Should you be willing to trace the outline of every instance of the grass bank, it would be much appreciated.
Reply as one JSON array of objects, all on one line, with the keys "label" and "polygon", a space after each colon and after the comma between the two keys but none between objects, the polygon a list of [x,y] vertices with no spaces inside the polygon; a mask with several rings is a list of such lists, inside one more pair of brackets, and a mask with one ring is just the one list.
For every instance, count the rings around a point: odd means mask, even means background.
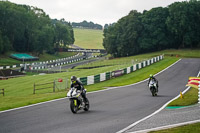
[{"label": "grass bank", "polygon": [[149,133],[199,133],[200,132],[200,128],[198,127],[200,127],[200,123],[194,123],[196,124],[191,124],[187,125],[174,128],[163,130],[157,131],[153,131]]},{"label": "grass bank", "polygon": [[183,96],[183,98],[180,97],[177,99],[168,104],[168,106],[187,106],[192,105],[198,103],[198,89],[194,88],[190,88],[190,90],[186,92]]},{"label": "grass bank", "polygon": [[74,28],[73,31],[74,29],[74,34],[75,40],[74,44],[82,48],[91,49],[104,49],[103,44],[102,46],[103,38],[103,31],[101,30],[88,29],[84,29]]}]

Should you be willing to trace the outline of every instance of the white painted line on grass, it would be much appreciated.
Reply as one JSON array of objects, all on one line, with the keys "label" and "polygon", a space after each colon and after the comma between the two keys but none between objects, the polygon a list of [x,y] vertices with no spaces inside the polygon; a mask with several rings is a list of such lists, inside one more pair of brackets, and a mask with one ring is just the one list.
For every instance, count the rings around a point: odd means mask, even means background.
[{"label": "white painted line on grass", "polygon": [[193,120],[195,121],[190,121],[176,124],[164,126],[155,128],[147,129],[138,131],[130,132],[127,133],[147,133],[151,131],[157,131],[171,128],[182,126],[190,124],[194,124],[200,122],[200,120]]},{"label": "white painted line on grass", "polygon": [[[16,108],[3,111],[0,111],[0,113],[3,113],[17,110],[26,108],[35,106],[43,104],[57,101],[65,99],[67,99],[67,97],[63,98],[62,98],[48,101],[39,103],[26,106]],[[129,85],[116,87],[112,87],[107,89],[101,90],[91,92],[87,92],[89,93],[87,94],[99,92],[106,91],[118,88],[131,86],[136,85],[143,82],[147,81],[149,79],[145,79],[145,80]],[[160,73],[154,74],[157,75],[164,71],[168,69],[180,61],[182,59],[180,59],[168,67],[159,72]]]}]

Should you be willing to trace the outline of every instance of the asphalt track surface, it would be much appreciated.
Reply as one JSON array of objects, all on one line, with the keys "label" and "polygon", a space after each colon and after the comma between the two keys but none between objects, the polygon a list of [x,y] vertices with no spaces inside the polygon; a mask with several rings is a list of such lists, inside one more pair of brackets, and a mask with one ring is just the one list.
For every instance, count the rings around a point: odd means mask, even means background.
[{"label": "asphalt track surface", "polygon": [[89,98],[91,107],[89,112],[80,111],[76,114],[72,114],[69,107],[69,100],[65,99],[38,105],[26,108],[0,113],[0,133],[114,133],[147,116],[151,114],[157,110],[161,107],[167,102],[176,96],[182,91],[186,88],[185,86],[188,80],[188,77],[197,75],[199,71],[200,67],[200,59],[182,59],[174,65],[165,71],[161,73],[156,76],[159,82],[159,92],[157,97],[152,97],[147,87],[147,81],[134,85],[124,87],[120,87],[103,91],[88,93],[87,97]]}]

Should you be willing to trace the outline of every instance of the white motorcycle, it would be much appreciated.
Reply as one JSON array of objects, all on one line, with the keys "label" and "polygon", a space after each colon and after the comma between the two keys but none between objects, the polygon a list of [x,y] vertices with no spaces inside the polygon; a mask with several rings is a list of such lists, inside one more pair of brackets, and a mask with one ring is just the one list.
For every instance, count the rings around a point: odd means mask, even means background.
[{"label": "white motorcycle", "polygon": [[[76,89],[77,88],[71,88],[67,94],[67,97],[69,97],[70,103],[70,108],[72,112],[73,113],[77,113],[77,111],[83,109],[84,111],[88,111],[90,106],[89,104],[89,100],[86,98],[84,102],[82,95],[81,97],[81,91]],[[86,94],[86,90],[82,90],[85,91]]]},{"label": "white motorcycle", "polygon": [[157,83],[155,81],[151,80],[149,83],[149,88],[152,94],[152,96],[157,96]]}]

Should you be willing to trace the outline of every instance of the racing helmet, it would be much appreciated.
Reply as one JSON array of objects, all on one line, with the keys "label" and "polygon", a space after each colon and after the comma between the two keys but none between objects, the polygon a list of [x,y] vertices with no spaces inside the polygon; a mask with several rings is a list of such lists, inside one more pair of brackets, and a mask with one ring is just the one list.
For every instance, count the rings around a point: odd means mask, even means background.
[{"label": "racing helmet", "polygon": [[76,83],[77,77],[76,76],[72,76],[71,79],[72,83]]}]

